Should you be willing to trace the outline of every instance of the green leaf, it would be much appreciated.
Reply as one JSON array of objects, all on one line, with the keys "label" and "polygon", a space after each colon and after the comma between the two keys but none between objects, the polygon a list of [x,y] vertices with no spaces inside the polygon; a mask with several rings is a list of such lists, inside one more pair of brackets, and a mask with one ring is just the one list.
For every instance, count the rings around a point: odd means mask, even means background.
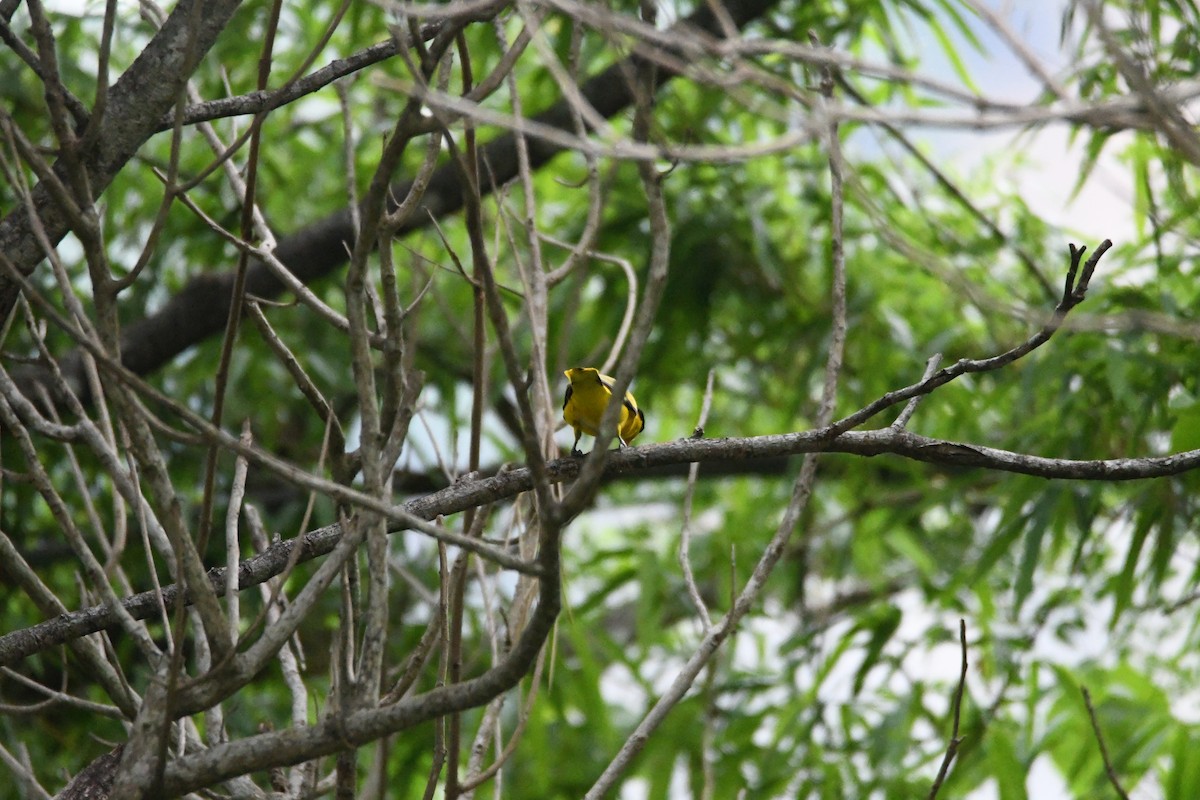
[{"label": "green leaf", "polygon": [[1200,761],[1194,757],[1200,745],[1200,737],[1194,727],[1181,727],[1172,734],[1171,759],[1160,769],[1159,782],[1162,787],[1164,800],[1189,800],[1200,796]]},{"label": "green leaf", "polygon": [[878,662],[885,647],[898,628],[903,615],[897,606],[886,605],[877,610],[873,616],[858,627],[870,631],[870,636],[866,645],[863,661],[857,670],[854,683],[853,694],[858,695],[862,690],[866,677]]},{"label": "green leaf", "polygon": [[1024,777],[1028,769],[1018,756],[1016,743],[1010,731],[1003,725],[992,725],[984,732],[986,757],[988,770],[995,779],[995,785],[999,792],[1000,800],[1029,800]]},{"label": "green leaf", "polygon": [[1014,606],[1018,611],[1032,590],[1034,583],[1034,575],[1039,565],[1039,560],[1042,550],[1043,539],[1052,525],[1051,515],[1059,493],[1048,489],[1037,501],[1025,527],[1021,556],[1014,585]]},{"label": "green leaf", "polygon": [[1176,411],[1176,418],[1171,430],[1171,451],[1176,452],[1183,452],[1200,449],[1200,402]]}]

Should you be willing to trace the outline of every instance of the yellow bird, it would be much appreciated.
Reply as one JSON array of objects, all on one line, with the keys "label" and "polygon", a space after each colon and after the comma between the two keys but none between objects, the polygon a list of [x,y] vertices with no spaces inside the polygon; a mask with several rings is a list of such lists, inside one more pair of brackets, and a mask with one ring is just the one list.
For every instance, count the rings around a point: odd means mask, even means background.
[{"label": "yellow bird", "polygon": [[[599,373],[597,369],[576,367],[563,372],[569,381],[564,398],[563,413],[564,420],[574,429],[575,439],[571,455],[581,455],[577,445],[583,433],[593,436],[597,435],[602,417],[612,395],[612,388],[615,382],[612,377]],[[626,391],[622,405],[617,430],[619,446],[627,446],[644,428],[645,418],[632,393]]]}]

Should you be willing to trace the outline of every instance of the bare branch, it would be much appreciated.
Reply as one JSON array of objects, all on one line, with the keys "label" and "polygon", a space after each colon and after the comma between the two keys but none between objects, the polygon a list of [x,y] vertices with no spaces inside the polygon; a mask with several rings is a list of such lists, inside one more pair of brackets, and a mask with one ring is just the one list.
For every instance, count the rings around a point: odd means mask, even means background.
[{"label": "bare branch", "polygon": [[1081,685],[1081,692],[1093,731],[1099,747],[1107,777],[1114,790],[1122,800],[1129,800],[1129,795],[1124,789],[1113,765],[1101,730],[1088,688]]},{"label": "bare branch", "polygon": [[[915,412],[920,402],[924,395],[918,395],[910,399],[901,413],[892,424],[892,428],[902,429],[906,427],[909,421]],[[928,380],[933,374],[937,368],[942,358],[942,353],[936,353],[927,359],[925,371],[921,380]]]},{"label": "bare branch", "polygon": [[963,739],[959,735],[962,702],[968,666],[968,653],[965,620],[960,619],[961,672],[953,703],[953,722],[951,734],[945,755],[929,794],[929,800],[935,799],[948,773],[953,760]]},{"label": "bare branch", "polygon": [[[185,349],[220,331],[228,315],[233,274],[216,275],[197,269],[197,277],[152,315],[125,326],[121,343],[122,363],[140,376],[152,372]],[[281,239],[273,255],[299,283],[307,284],[345,265],[348,246],[354,239],[349,209],[342,209]],[[432,216],[439,217],[462,210],[464,193],[457,165],[447,163],[431,174],[423,204],[428,214],[414,214],[394,233],[401,234],[426,226]],[[619,62],[581,84],[582,96],[600,113],[610,118],[633,103],[624,77],[637,57]],[[514,134],[502,135],[480,147],[480,161],[490,166],[492,181],[484,181],[478,189],[484,195],[517,175]],[[271,298],[285,290],[282,273],[255,259],[247,275],[247,292],[259,298]],[[529,120],[530,124],[545,125],[567,131],[574,130],[573,106],[564,99]],[[725,0],[731,17],[741,27],[765,13],[778,0]],[[541,168],[564,148],[544,140],[530,139],[530,167]],[[717,24],[706,3],[679,25],[686,30],[708,30]],[[62,367],[69,380],[83,386],[77,375],[82,355],[77,351],[64,357]],[[0,224],[0,253],[11,254],[7,229],[11,217]],[[407,197],[413,184],[404,180],[392,186],[390,196]],[[660,68],[655,75],[660,87],[678,73]],[[110,92],[110,115],[118,98]],[[515,58],[524,36],[510,50]],[[501,78],[504,72],[499,65],[494,74]]]},{"label": "bare branch", "polygon": [[[736,597],[729,611],[719,623],[707,629],[701,641],[669,686],[648,711],[585,795],[585,800],[597,800],[608,795],[650,736],[692,687],[700,673],[759,598],[771,574],[785,551],[787,542],[794,534],[811,495],[818,461],[814,453],[805,457],[794,485],[789,503],[775,532],[755,566],[751,576]],[[846,327],[846,293],[842,235],[841,161],[836,122],[831,122],[826,132],[833,191],[832,196],[831,256],[832,266],[831,295],[833,326],[830,349],[826,359],[825,378],[817,419],[818,426],[828,425],[833,415],[838,378],[841,369]],[[832,78],[826,75],[826,92],[832,92]],[[622,391],[619,383],[613,392]]]},{"label": "bare branch", "polygon": [[[999,368],[1027,354],[1050,338],[1069,308],[1081,301],[1097,262],[1110,244],[1106,241],[1079,271],[1083,250],[1072,247],[1073,260],[1060,305],[1050,323],[1023,344],[991,359],[961,361],[912,386],[888,394],[840,422],[808,432],[722,440],[688,440],[630,448],[611,454],[602,474],[611,476],[673,464],[713,460],[732,461],[759,459],[815,452],[837,452],[871,456],[887,453],[943,466],[973,467],[1059,479],[1119,481],[1136,480],[1179,474],[1200,468],[1200,449],[1163,456],[1083,461],[1039,457],[979,445],[929,438],[893,427],[867,432],[850,432],[841,430],[861,423],[889,406],[930,392],[964,374]],[[457,485],[404,505],[401,519],[430,519],[513,496],[534,487],[532,472],[527,468]],[[0,665],[9,665],[41,649],[108,627],[114,621],[107,610],[99,606],[0,637]],[[238,586],[251,586],[279,572],[288,561],[293,547],[300,544],[302,561],[331,552],[341,534],[340,526],[331,525],[274,547],[269,552],[241,564]],[[487,554],[495,562],[521,571],[528,566],[477,541],[461,538],[439,530],[437,538]],[[580,467],[576,459],[562,459],[546,464],[546,477],[554,482],[576,478]],[[122,603],[135,618],[143,618],[155,609],[158,595],[150,591]],[[223,571],[211,571],[214,593],[224,591]],[[225,445],[241,453],[238,440],[228,437]],[[177,590],[168,586],[163,595],[175,598]],[[358,495],[357,502],[370,502]]]},{"label": "bare branch", "polygon": [[[712,627],[712,620],[695,580],[690,561],[690,545],[692,530],[692,514],[695,489],[699,473],[699,463],[692,463],[689,467],[687,485],[681,511],[682,517],[679,548],[677,556],[689,597],[701,621],[702,629],[706,631]],[[708,375],[700,413],[692,436],[696,438],[702,437],[710,408],[714,385],[714,373],[711,369]]]},{"label": "bare branch", "polygon": [[[79,157],[87,172],[91,192],[100,193],[154,131],[175,100],[178,83],[187,79],[198,61],[208,50],[240,4],[239,0],[219,0],[206,4],[198,25],[192,26],[194,4],[200,0],[185,0],[176,5],[165,23],[135,61],[108,92],[107,109],[91,147]],[[68,231],[68,218],[53,201],[42,183],[34,190],[31,208],[18,208],[0,221],[0,249],[22,274],[29,275],[45,255],[31,229],[31,212],[39,218],[52,242],[60,240]],[[0,275],[0,318],[6,318],[13,307],[19,287],[8,275]]]}]

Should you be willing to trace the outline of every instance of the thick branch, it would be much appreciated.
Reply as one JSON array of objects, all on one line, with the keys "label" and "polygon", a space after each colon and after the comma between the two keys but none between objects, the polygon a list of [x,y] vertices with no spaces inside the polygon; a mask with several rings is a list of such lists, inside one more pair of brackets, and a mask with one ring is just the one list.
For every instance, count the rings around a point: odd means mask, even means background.
[{"label": "thick branch", "polygon": [[[685,463],[717,461],[751,461],[813,452],[842,453],[869,456],[889,454],[946,467],[987,469],[1054,479],[1109,481],[1139,480],[1179,474],[1200,468],[1200,450],[1156,457],[1091,460],[1054,459],[977,445],[936,439],[892,428],[871,431],[844,433],[827,442],[825,430],[734,439],[687,439],[624,449],[610,454],[604,475],[611,477]],[[0,665],[12,665],[30,655],[116,624],[116,614],[100,605],[0,636]],[[464,482],[406,504],[404,509],[416,517],[430,519],[509,499],[533,487],[532,471],[522,468],[490,478]],[[336,523],[310,532],[301,537],[276,544],[264,553],[241,563],[239,570],[239,588],[254,586],[282,572],[295,546],[303,548],[298,560],[304,562],[331,552],[342,532]],[[159,608],[153,592],[145,592],[123,601],[124,608],[135,618],[146,618]],[[547,463],[547,476],[556,483],[575,479],[580,465],[579,459],[565,458]],[[224,592],[225,570],[215,569],[209,572],[216,593]],[[174,602],[176,586],[165,587],[166,603]]]}]

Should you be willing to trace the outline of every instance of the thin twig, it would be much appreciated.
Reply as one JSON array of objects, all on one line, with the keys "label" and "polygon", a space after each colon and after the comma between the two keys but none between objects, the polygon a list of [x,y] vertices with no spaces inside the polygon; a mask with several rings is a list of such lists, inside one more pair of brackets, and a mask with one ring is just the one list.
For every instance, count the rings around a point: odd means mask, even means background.
[{"label": "thin twig", "polygon": [[1065,86],[1051,74],[1046,64],[1041,61],[1022,38],[998,12],[979,0],[965,0],[966,4],[982,19],[986,22],[996,35],[1001,38],[1013,53],[1023,64],[1032,76],[1040,80],[1046,90],[1060,100],[1068,100],[1070,95]]},{"label": "thin twig", "polygon": [[1101,257],[1113,246],[1111,240],[1105,238],[1087,261],[1080,264],[1087,248],[1069,244],[1070,261],[1060,301],[1043,327],[1024,342],[998,355],[983,359],[961,359],[949,367],[939,370],[928,378],[903,389],[888,393],[879,399],[829,426],[826,430],[833,436],[857,427],[885,409],[902,401],[931,391],[966,374],[992,371],[1008,365],[1025,356],[1046,343],[1060,328],[1068,313],[1084,299],[1092,277]]},{"label": "thin twig", "polygon": [[[244,457],[237,457],[235,461],[234,472],[227,506],[225,524],[226,570],[231,573],[235,572],[241,559],[241,536],[239,524],[245,494],[248,471],[248,463]],[[239,588],[233,580],[226,584],[224,595],[230,628],[236,634],[241,625]],[[241,436],[243,442],[250,444],[253,439],[251,422],[247,419],[243,421]]]},{"label": "thin twig", "polygon": [[[759,559],[751,575],[722,620],[710,628],[669,687],[646,714],[586,794],[584,800],[597,800],[608,795],[653,733],[693,686],[700,673],[757,601],[798,526],[812,492],[816,474],[817,457],[810,453],[804,460],[794,485],[791,498],[775,533]],[[831,215],[832,263],[831,299],[833,321],[830,348],[826,360],[825,383],[816,416],[818,425],[826,426],[832,418],[838,378],[842,364],[846,325],[846,292],[842,242],[841,163],[836,121],[831,121],[826,131],[829,138],[831,175],[833,187]]]},{"label": "thin twig", "polygon": [[960,619],[961,670],[959,683],[954,697],[953,724],[951,735],[947,749],[938,773],[930,791],[929,800],[934,800],[944,781],[954,758],[963,739],[959,735],[962,703],[968,666],[968,653],[966,627],[965,620]]},{"label": "thin twig", "polygon": [[[891,427],[898,429],[902,429],[906,427],[924,396],[918,396],[910,399],[901,413],[892,424]],[[927,360],[925,370],[923,374],[922,380],[926,380],[930,378],[939,365],[942,358],[942,353],[936,353]]]},{"label": "thin twig", "polygon": [[1122,800],[1129,800],[1129,796],[1121,784],[1119,778],[1111,760],[1097,717],[1088,688],[1081,685],[1081,692],[1095,737],[1098,744],[1108,779],[1116,792]]},{"label": "thin twig", "polygon": [[41,786],[33,772],[26,763],[12,754],[0,743],[0,762],[8,767],[18,786],[25,796],[37,800],[51,800],[51,795]]},{"label": "thin twig", "polygon": [[470,774],[462,783],[461,788],[465,791],[472,791],[483,783],[499,773],[515,751],[521,740],[527,724],[532,714],[533,705],[537,698],[539,686],[546,656],[544,651],[538,659],[531,681],[529,693],[518,713],[516,725],[508,741],[492,763],[477,773]]},{"label": "thin twig", "polygon": [[[662,184],[666,176],[659,173],[653,161],[639,161],[636,166],[645,196],[650,237],[650,256],[644,290],[626,350],[618,362],[611,391],[613,399],[623,397],[632,380],[637,363],[648,340],[667,284],[671,247],[671,230]],[[576,481],[566,493],[555,513],[559,519],[571,519],[589,504],[599,484],[608,454],[608,445],[616,434],[621,406],[620,402],[610,402],[602,415],[592,451],[585,460]],[[658,83],[657,67],[649,62],[637,63],[628,87],[634,99],[633,141],[640,143],[649,141],[654,118],[654,90]],[[653,3],[643,0],[640,8],[643,20],[653,28],[657,10]]]},{"label": "thin twig", "polygon": [[1095,27],[1109,57],[1127,83],[1134,90],[1131,94],[1140,100],[1143,111],[1149,118],[1154,129],[1161,133],[1171,145],[1173,151],[1186,159],[1195,166],[1200,164],[1200,140],[1184,113],[1183,104],[1171,100],[1159,88],[1159,81],[1154,79],[1151,65],[1135,59],[1137,48],[1126,46],[1107,26],[1101,4],[1094,0],[1083,0],[1084,7],[1090,21]]},{"label": "thin twig", "polygon": [[[699,472],[699,463],[694,463],[690,465],[686,490],[682,510],[682,520],[678,559],[690,599],[700,617],[704,632],[712,628],[711,616],[696,583],[690,561],[690,543],[692,531],[692,516],[693,500]],[[711,404],[714,382],[714,370],[709,370],[701,410],[693,436],[702,436]]]},{"label": "thin twig", "polygon": [[[613,454],[605,474],[670,464],[729,459],[744,460],[822,451],[876,455],[886,452],[935,464],[977,467],[1054,478],[1109,481],[1142,479],[1178,474],[1200,468],[1200,450],[1155,457],[1085,461],[1045,458],[976,445],[928,438],[897,429],[838,434],[836,427],[858,425],[891,405],[930,392],[964,374],[995,369],[1021,357],[1047,340],[1056,326],[1049,325],[1027,343],[994,358],[977,361],[963,360],[922,382],[888,394],[837,424],[808,432],[725,440],[687,439]],[[0,260],[42,312],[76,336],[103,369],[175,412],[196,429],[221,439],[224,446],[290,481],[346,502],[382,509],[376,498],[316,478],[256,449],[248,450],[237,440],[146,384],[115,363],[68,323],[41,294],[7,263]],[[394,531],[414,521],[457,512],[481,502],[492,502],[535,488],[534,471],[520,468],[493,477],[468,481],[403,506],[389,509]],[[0,664],[13,664],[30,654],[112,626],[117,619],[110,608],[98,607],[70,613],[0,637]],[[299,543],[298,558],[306,561],[332,552],[342,533],[336,524],[277,545],[270,553],[241,563],[239,585],[249,587],[282,571]],[[531,570],[529,563],[436,526],[413,526],[443,541],[476,550],[497,563],[521,571]],[[175,598],[179,590],[173,586],[159,592],[146,592],[121,602],[137,618],[144,618],[160,605],[160,598]],[[544,467],[553,483],[577,476],[580,464],[572,459],[562,459]],[[1111,242],[1105,240],[1084,268],[1085,280]],[[1076,284],[1073,276],[1063,294],[1077,303],[1084,280]],[[224,589],[224,571],[214,571],[209,577],[216,592]],[[1074,273],[1083,251],[1072,248]]]},{"label": "thin twig", "polygon": [[[482,218],[477,213],[468,216],[473,257],[471,282],[472,290],[472,397],[467,470],[473,474],[479,467],[486,385],[487,352],[486,300],[481,273],[484,269]],[[456,684],[461,681],[465,594],[470,554],[463,550],[455,561],[449,588],[449,613],[445,650],[448,662],[445,672],[447,683]],[[458,800],[461,794],[460,781],[460,760],[462,748],[462,718],[460,713],[452,713],[445,722],[446,760],[444,795],[447,800]],[[466,160],[464,168],[470,175],[470,184],[477,188],[479,183],[475,127],[471,120],[466,120],[462,137]],[[455,38],[460,62],[463,95],[469,94],[473,83],[472,60],[464,37],[461,33]],[[464,512],[463,529],[468,536],[476,532],[476,508]]]},{"label": "thin twig", "polygon": [[7,667],[0,667],[0,676],[20,683],[35,692],[44,695],[46,699],[35,704],[24,706],[3,703],[3,714],[17,716],[28,714],[45,707],[58,706],[66,706],[89,713],[118,720],[122,718],[121,710],[115,706],[74,696],[65,692],[67,675],[63,676],[63,690],[55,690],[43,685],[34,679]]}]

